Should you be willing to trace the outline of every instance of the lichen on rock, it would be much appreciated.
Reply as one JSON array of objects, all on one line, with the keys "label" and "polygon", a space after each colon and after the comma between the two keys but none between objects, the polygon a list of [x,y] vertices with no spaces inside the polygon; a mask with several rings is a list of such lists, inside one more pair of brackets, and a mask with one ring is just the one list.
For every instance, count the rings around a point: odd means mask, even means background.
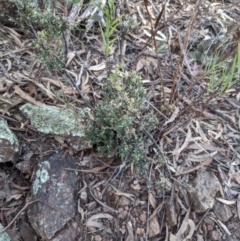
[{"label": "lichen on rock", "polygon": [[77,210],[76,190],[77,178],[77,173],[71,171],[67,171],[66,168],[75,168],[76,159],[70,155],[61,151],[61,152],[42,158],[35,167],[32,177],[32,181],[33,183],[31,191],[28,196],[29,200],[33,201],[36,200],[42,200],[29,205],[27,211],[28,219],[36,233],[44,240],[75,240],[73,236],[77,235],[77,226],[74,233],[69,234],[71,238],[67,239],[63,239],[57,238],[60,233],[58,232],[68,232],[70,222],[76,214]]},{"label": "lichen on rock", "polygon": [[7,122],[3,119],[0,118],[0,162],[4,162],[13,161],[13,162],[17,159],[19,148],[19,143],[16,136],[10,129],[8,126]]},{"label": "lichen on rock", "polygon": [[41,107],[28,103],[19,108],[21,111],[28,116],[31,120],[31,124],[37,129],[42,132],[46,134],[60,134],[58,135],[66,134],[70,134],[74,136],[84,136],[83,128],[85,125],[84,119],[86,110],[82,109],[75,113],[71,111],[53,106],[45,105],[45,104]]},{"label": "lichen on rock", "polygon": [[[8,236],[7,232],[2,232],[4,233],[0,233],[0,241],[11,241],[11,239],[9,235]],[[4,228],[0,222],[0,231]]]},{"label": "lichen on rock", "polygon": [[49,174],[50,166],[49,162],[45,161],[43,163],[39,163],[39,168],[36,173],[36,177],[33,183],[33,195],[36,195],[39,189],[40,187],[41,189],[41,185],[49,180]]},{"label": "lichen on rock", "polygon": [[15,149],[18,149],[18,141],[16,136],[9,128],[6,121],[5,120],[0,118],[0,138],[8,140],[11,144],[15,146]]},{"label": "lichen on rock", "polygon": [[74,111],[63,109],[57,107],[44,104],[40,107],[29,103],[26,104],[19,108],[31,121],[31,125],[41,132],[47,134],[62,135],[69,144],[77,151],[91,147],[90,146],[89,141],[86,140],[85,135],[86,118],[87,114],[90,110],[89,108],[84,108]]}]

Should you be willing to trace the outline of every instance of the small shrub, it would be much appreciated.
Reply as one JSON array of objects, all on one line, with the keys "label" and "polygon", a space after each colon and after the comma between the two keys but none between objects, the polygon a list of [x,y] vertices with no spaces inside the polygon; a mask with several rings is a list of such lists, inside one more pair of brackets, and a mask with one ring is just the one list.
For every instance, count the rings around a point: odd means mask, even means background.
[{"label": "small shrub", "polygon": [[146,94],[142,84],[141,78],[135,73],[121,72],[118,70],[111,74],[103,88],[103,99],[97,103],[94,113],[94,120],[90,121],[87,128],[87,133],[92,143],[97,146],[97,150],[102,154],[106,154],[110,156],[116,155],[122,158],[127,156],[131,161],[140,165],[145,165],[144,161],[145,157],[148,152],[148,148],[151,143],[145,140],[144,139],[146,129],[149,131],[153,130],[156,126],[157,120],[156,116],[152,113],[148,113],[147,117],[143,115]]},{"label": "small shrub", "polygon": [[166,192],[170,192],[171,191],[171,187],[170,182],[169,180],[165,178],[161,178],[161,180],[157,180],[155,184],[156,189],[158,193]]},{"label": "small shrub", "polygon": [[18,14],[16,18],[11,20],[18,24],[25,33],[29,33],[33,34],[35,38],[32,42],[32,46],[34,47],[36,56],[48,69],[57,69],[61,70],[62,66],[62,62],[65,62],[65,56],[63,52],[63,38],[62,40],[63,33],[67,28],[66,22],[56,13],[52,4],[45,2],[44,6],[39,6],[38,1],[24,0],[16,1],[12,1],[16,3],[18,10]]}]

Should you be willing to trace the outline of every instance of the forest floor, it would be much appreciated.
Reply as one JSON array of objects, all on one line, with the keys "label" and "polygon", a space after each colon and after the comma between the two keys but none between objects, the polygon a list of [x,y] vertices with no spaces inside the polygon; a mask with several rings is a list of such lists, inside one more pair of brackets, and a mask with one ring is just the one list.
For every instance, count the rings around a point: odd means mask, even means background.
[{"label": "forest floor", "polygon": [[[219,69],[240,53],[240,1],[213,1],[171,0],[165,5],[160,1],[144,1],[140,0],[122,1],[115,1],[115,14],[122,17],[115,31],[115,36],[119,37],[110,47],[108,57],[98,23],[90,21],[94,10],[83,4],[76,19],[79,25],[71,31],[65,71],[56,69],[48,70],[37,57],[31,42],[34,36],[23,32],[19,27],[0,26],[0,57],[2,65],[0,69],[0,117],[6,120],[10,128],[18,138],[20,145],[20,156],[17,163],[0,163],[0,221],[4,227],[11,223],[8,233],[15,240],[41,240],[34,232],[23,208],[29,202],[27,197],[31,191],[33,168],[41,158],[63,150],[78,160],[77,167],[79,174],[77,204],[78,215],[75,219],[81,232],[77,240],[95,241],[118,240],[135,241],[139,240],[170,241],[190,240],[199,241],[207,240],[229,241],[240,240],[240,112],[239,75],[233,76],[233,82],[222,91],[220,86],[212,84],[209,89],[209,81],[220,79],[221,71],[214,68],[208,68],[206,63],[218,52]],[[59,136],[39,132],[32,126],[30,121],[23,116],[19,109],[24,103],[43,103],[66,109],[87,107],[89,102],[94,108],[102,98],[102,89],[109,74],[117,65],[126,71],[132,71],[141,74],[147,102],[144,112],[139,114],[142,119],[147,118],[150,111],[158,117],[156,128],[142,137],[145,142],[152,141],[146,158],[148,165],[141,173],[136,171],[136,164],[129,160],[125,162],[119,157],[106,157],[99,154],[95,148],[76,151]],[[70,74],[75,83],[68,80]],[[155,158],[156,154],[161,155],[160,159]],[[92,186],[92,192],[86,187]],[[238,55],[238,68],[240,62]]]}]

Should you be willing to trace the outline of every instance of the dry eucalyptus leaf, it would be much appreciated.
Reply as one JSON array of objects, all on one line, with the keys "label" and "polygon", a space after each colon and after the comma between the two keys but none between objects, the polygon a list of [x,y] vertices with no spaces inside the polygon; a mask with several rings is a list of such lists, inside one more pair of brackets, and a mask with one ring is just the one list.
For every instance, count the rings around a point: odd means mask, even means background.
[{"label": "dry eucalyptus leaf", "polygon": [[155,236],[159,234],[160,232],[160,226],[158,221],[158,217],[156,216],[154,216],[149,222],[149,236],[150,238]]},{"label": "dry eucalyptus leaf", "polygon": [[192,141],[192,133],[190,128],[188,128],[188,133],[186,134],[186,138],[183,144],[180,148],[173,150],[173,155],[174,155],[176,160],[180,159],[179,158],[180,153],[187,147],[190,141]]},{"label": "dry eucalyptus leaf", "polygon": [[153,208],[155,209],[156,207],[157,202],[155,198],[151,192],[149,192],[149,197],[148,195],[149,201],[150,203]]},{"label": "dry eucalyptus leaf", "polygon": [[175,109],[171,117],[169,117],[171,118],[167,120],[163,125],[164,126],[168,124],[169,123],[173,122],[178,115],[179,111],[179,107],[175,107]]},{"label": "dry eucalyptus leaf", "polygon": [[100,63],[100,64],[89,67],[89,70],[94,71],[98,71],[106,69],[106,62],[104,62]]},{"label": "dry eucalyptus leaf", "polygon": [[216,198],[217,201],[218,199],[218,201],[227,205],[232,205],[236,203],[236,200],[227,200],[220,198]]}]

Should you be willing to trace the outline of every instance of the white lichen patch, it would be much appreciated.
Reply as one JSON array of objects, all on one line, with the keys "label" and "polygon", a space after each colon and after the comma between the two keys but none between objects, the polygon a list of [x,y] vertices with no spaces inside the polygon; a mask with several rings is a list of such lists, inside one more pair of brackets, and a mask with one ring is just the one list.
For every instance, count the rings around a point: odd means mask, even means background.
[{"label": "white lichen patch", "polygon": [[[1,233],[0,234],[0,241],[11,241],[11,239],[9,235],[5,232]],[[4,228],[0,222],[0,231]]]},{"label": "white lichen patch", "polygon": [[44,105],[41,107],[37,106],[27,103],[20,108],[21,111],[28,116],[31,120],[31,124],[37,129],[41,132],[46,134],[69,135],[83,137],[84,135],[84,131],[85,123],[84,119],[89,111],[89,108],[79,109],[76,111],[71,111],[53,106]]},{"label": "white lichen patch", "polygon": [[4,119],[0,118],[0,139],[4,139],[8,140],[11,144],[15,152],[16,152],[20,149],[17,148],[19,148],[19,144],[16,136],[9,128],[7,123]]},{"label": "white lichen patch", "polygon": [[33,183],[33,187],[32,185],[33,190],[32,191],[33,195],[36,195],[39,189],[41,188],[42,184],[43,184],[49,180],[50,176],[49,174],[50,166],[49,162],[45,161],[42,163],[38,164],[38,170],[36,172],[36,177]]},{"label": "white lichen patch", "polygon": [[50,163],[48,161],[44,161],[43,163],[42,161],[42,166],[46,167],[44,168],[50,169]]}]

